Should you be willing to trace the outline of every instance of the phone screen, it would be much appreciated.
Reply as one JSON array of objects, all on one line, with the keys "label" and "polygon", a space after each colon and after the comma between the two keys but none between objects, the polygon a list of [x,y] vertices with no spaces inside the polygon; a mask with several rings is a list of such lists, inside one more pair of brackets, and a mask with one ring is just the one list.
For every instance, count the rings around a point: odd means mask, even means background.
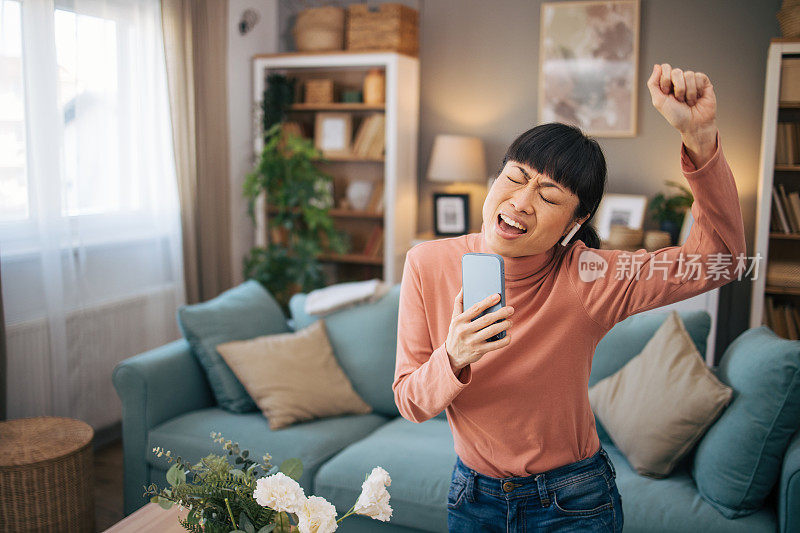
[{"label": "phone screen", "polygon": [[[471,306],[481,301],[490,295],[498,293],[502,296],[499,302],[483,311],[474,320],[485,314],[496,311],[505,306],[504,265],[502,256],[497,254],[475,253],[467,253],[462,256],[463,309],[467,309]],[[505,338],[505,330],[487,339],[488,342]]]}]

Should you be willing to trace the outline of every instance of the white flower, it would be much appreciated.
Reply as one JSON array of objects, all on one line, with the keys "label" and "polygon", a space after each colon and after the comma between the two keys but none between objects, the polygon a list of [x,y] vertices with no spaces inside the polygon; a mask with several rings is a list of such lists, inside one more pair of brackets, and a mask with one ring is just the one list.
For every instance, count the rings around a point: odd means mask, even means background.
[{"label": "white flower", "polygon": [[332,533],[337,529],[338,525],[336,518],[337,513],[335,507],[322,497],[314,496],[309,496],[302,507],[297,513],[298,521],[298,528],[301,533]]},{"label": "white flower", "polygon": [[302,507],[306,499],[302,487],[293,479],[287,476],[282,471],[270,476],[259,478],[256,483],[256,488],[253,495],[258,504],[273,509],[278,512],[282,512],[297,513]]},{"label": "white flower", "polygon": [[392,514],[392,510],[389,504],[390,495],[385,487],[391,485],[391,480],[389,474],[382,467],[378,466],[373,469],[368,478],[362,485],[362,492],[358,498],[354,510],[355,513],[365,515],[378,520],[384,521],[388,521]]}]

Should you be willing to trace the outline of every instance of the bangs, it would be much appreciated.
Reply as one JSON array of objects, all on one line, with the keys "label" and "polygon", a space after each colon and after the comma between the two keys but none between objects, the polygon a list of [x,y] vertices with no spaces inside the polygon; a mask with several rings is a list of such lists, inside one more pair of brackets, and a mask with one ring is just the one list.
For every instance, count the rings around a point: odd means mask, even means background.
[{"label": "bangs", "polygon": [[[581,211],[593,214],[603,193],[606,179],[606,164],[601,148],[595,140],[587,137],[576,127],[560,123],[547,123],[535,127],[520,135],[507,150],[501,169],[509,161],[524,163],[569,189],[581,199]],[[598,199],[591,205],[584,205],[584,199]]]}]

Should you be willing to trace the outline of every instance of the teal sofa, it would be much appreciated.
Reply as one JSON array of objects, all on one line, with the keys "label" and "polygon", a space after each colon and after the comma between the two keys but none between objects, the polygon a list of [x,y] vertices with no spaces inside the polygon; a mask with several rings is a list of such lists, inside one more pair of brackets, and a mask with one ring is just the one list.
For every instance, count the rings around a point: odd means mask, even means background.
[{"label": "teal sofa", "polygon": [[[301,457],[305,468],[300,481],[306,492],[327,498],[342,515],[355,501],[365,474],[379,464],[391,474],[392,521],[385,523],[358,516],[348,518],[340,525],[339,532],[383,532],[446,531],[446,500],[452,468],[456,458],[445,412],[419,425],[402,418],[396,408],[391,387],[394,370],[399,289],[398,284],[379,301],[339,311],[324,318],[336,357],[357,391],[374,408],[371,414],[323,418],[272,431],[261,412],[232,413],[217,406],[205,373],[186,340],[182,339],[122,361],[113,371],[113,382],[122,401],[124,461],[124,503],[126,516],[147,502],[143,487],[151,483],[166,486],[165,474],[168,464],[151,452],[156,445],[194,461],[218,448],[209,435],[215,430],[258,457],[268,452],[278,461],[290,457]],[[669,478],[659,480],[638,476],[598,423],[598,433],[616,468],[618,487],[622,497],[626,532],[690,531],[721,532],[800,531],[800,432],[794,431],[783,457],[776,457],[777,479],[766,503],[756,511],[735,519],[727,518],[700,496],[692,471],[694,452],[684,459]],[[616,325],[597,346],[590,385],[614,372],[641,350],[668,313],[653,312],[643,315],[635,315]],[[703,356],[711,320],[706,312],[681,312],[680,316]],[[295,295],[290,302],[291,318],[279,317],[292,330],[302,329],[317,319],[304,313],[305,294]]]}]

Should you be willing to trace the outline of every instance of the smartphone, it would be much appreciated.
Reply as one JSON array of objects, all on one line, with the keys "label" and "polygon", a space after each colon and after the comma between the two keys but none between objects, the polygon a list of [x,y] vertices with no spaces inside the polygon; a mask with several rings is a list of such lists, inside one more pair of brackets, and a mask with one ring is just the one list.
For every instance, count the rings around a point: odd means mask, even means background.
[{"label": "smartphone", "polygon": [[[462,259],[463,310],[465,310],[489,296],[496,293],[500,293],[500,301],[482,312],[477,318],[505,307],[504,261],[501,255],[486,253],[464,253]],[[490,342],[504,338],[506,333],[504,330],[489,338],[485,342]]]}]

